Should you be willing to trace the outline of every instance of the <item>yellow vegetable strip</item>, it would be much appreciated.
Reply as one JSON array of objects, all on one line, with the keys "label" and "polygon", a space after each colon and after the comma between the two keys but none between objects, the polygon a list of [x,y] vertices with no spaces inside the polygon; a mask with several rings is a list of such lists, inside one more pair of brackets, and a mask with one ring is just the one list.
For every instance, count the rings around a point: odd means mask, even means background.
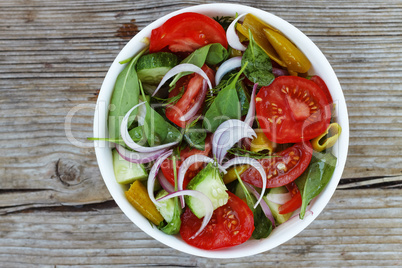
[{"label": "yellow vegetable strip", "polygon": [[341,128],[339,124],[337,123],[331,123],[325,132],[320,135],[312,140],[311,141],[312,146],[314,150],[320,152],[327,148],[331,147],[335,144],[339,137],[341,133]]}]

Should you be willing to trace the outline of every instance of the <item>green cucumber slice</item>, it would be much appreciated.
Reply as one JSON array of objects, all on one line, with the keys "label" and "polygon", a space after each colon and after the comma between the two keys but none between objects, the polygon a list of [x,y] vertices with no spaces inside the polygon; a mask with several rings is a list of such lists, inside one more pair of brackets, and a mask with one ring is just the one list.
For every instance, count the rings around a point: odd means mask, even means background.
[{"label": "green cucumber slice", "polygon": [[172,68],[178,64],[178,60],[177,56],[171,53],[167,52],[158,52],[155,53],[144,55],[140,57],[136,65],[136,69],[138,77],[142,83],[152,85],[157,85],[162,79],[165,74]]},{"label": "green cucumber slice", "polygon": [[140,164],[132,163],[123,159],[114,148],[112,152],[113,160],[113,164],[114,172],[116,180],[119,184],[129,184],[135,181],[136,180],[143,180],[147,179],[148,175],[148,174],[144,166],[145,165]]}]

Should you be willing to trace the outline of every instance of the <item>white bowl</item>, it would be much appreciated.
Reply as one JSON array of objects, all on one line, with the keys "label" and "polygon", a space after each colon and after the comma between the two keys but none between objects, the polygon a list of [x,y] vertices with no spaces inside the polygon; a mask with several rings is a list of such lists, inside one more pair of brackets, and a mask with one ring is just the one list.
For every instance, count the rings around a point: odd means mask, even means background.
[{"label": "white bowl", "polygon": [[329,201],[335,190],[341,177],[347,156],[349,137],[349,126],[347,109],[343,93],[338,80],[328,61],[316,45],[305,35],[301,31],[282,19],[270,13],[254,8],[237,4],[205,4],[182,9],[164,16],[147,26],[128,42],[118,55],[111,66],[104,80],[98,97],[94,120],[94,137],[107,137],[107,125],[108,105],[110,101],[115,81],[118,75],[125,67],[118,63],[134,55],[144,48],[145,44],[141,42],[144,37],[149,37],[152,29],[157,28],[172,16],[185,12],[198,12],[212,17],[219,16],[234,16],[238,13],[252,13],[258,17],[279,30],[291,40],[310,59],[312,66],[308,74],[317,74],[325,81],[336,104],[336,110],[338,121],[342,128],[342,133],[333,152],[338,160],[332,179],[322,193],[311,202],[310,209],[313,213],[301,220],[295,217],[275,229],[268,238],[259,240],[251,239],[243,244],[231,248],[209,251],[196,248],[185,243],[179,235],[175,236],[165,234],[156,228],[152,227],[147,219],[135,210],[125,197],[124,192],[127,189],[116,182],[113,170],[111,148],[107,142],[95,141],[95,150],[98,163],[101,173],[107,187],[117,204],[130,220],[146,233],[152,237],[170,247],[186,253],[198,256],[213,258],[234,258],[254,255],[274,248],[289,240],[308,226],[320,213]]}]

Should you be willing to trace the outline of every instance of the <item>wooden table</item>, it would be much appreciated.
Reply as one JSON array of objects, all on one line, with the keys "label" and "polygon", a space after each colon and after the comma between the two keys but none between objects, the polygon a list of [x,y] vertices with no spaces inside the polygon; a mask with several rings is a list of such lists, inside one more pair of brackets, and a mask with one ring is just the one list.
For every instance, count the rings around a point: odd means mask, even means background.
[{"label": "wooden table", "polygon": [[[402,0],[330,1],[311,0],[303,1],[288,0],[276,1],[232,1],[259,8],[273,13],[292,23],[312,39],[328,58],[338,76],[344,91],[349,111],[351,133],[348,159],[341,183],[327,207],[309,227],[293,239],[271,251],[252,257],[227,260],[216,260],[194,257],[169,248],[151,238],[131,223],[115,204],[107,190],[99,173],[92,144],[85,139],[92,136],[94,106],[99,88],[113,59],[131,37],[152,21],[172,11],[199,3],[208,3],[213,1],[144,1],[110,0],[106,1],[54,0],[1,0],[0,5],[0,172],[0,267],[59,267],[75,266],[96,267],[167,266],[171,267],[196,266],[255,267],[402,266]],[[81,148],[72,144],[71,139],[81,143]],[[65,122],[71,122],[71,128],[65,128]]]}]

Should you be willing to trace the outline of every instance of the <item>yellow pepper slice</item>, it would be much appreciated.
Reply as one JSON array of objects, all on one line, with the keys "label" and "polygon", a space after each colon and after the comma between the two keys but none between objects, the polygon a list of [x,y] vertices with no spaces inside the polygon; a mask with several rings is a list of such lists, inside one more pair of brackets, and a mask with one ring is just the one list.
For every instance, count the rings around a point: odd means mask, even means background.
[{"label": "yellow pepper slice", "polygon": [[250,147],[250,151],[254,152],[258,152],[266,150],[268,150],[270,155],[271,154],[274,152],[276,145],[276,144],[268,139],[261,129],[257,129],[256,131],[257,137],[252,140],[251,143]]},{"label": "yellow pepper slice", "polygon": [[145,217],[149,220],[156,225],[159,225],[164,219],[157,209],[155,205],[151,200],[148,194],[146,187],[138,180],[132,183],[128,191],[125,192],[126,197],[131,204]]},{"label": "yellow pepper slice", "polygon": [[341,133],[341,128],[339,124],[337,123],[331,123],[325,132],[320,135],[312,140],[311,141],[312,146],[314,150],[320,152],[327,148],[331,147],[335,144],[339,137]]},{"label": "yellow pepper slice", "polygon": [[255,41],[267,54],[269,57],[280,65],[286,68],[286,65],[280,57],[274,48],[270,43],[266,37],[264,33],[263,29],[268,28],[272,29],[271,26],[264,23],[252,14],[248,14],[244,17],[243,24],[237,23],[236,30],[249,39],[250,38],[249,34],[249,30],[250,30]]},{"label": "yellow pepper slice", "polygon": [[306,73],[310,69],[311,65],[310,61],[307,58],[293,43],[280,33],[276,31],[269,28],[264,28],[263,31],[265,35],[269,42],[276,51],[287,67],[289,71],[293,71],[299,73]]},{"label": "yellow pepper slice", "polygon": [[237,176],[235,170],[236,170],[239,175],[240,175],[244,172],[249,168],[249,165],[237,165],[239,166],[232,167],[228,169],[226,174],[224,174],[223,179],[224,183],[227,184],[237,179]]}]

